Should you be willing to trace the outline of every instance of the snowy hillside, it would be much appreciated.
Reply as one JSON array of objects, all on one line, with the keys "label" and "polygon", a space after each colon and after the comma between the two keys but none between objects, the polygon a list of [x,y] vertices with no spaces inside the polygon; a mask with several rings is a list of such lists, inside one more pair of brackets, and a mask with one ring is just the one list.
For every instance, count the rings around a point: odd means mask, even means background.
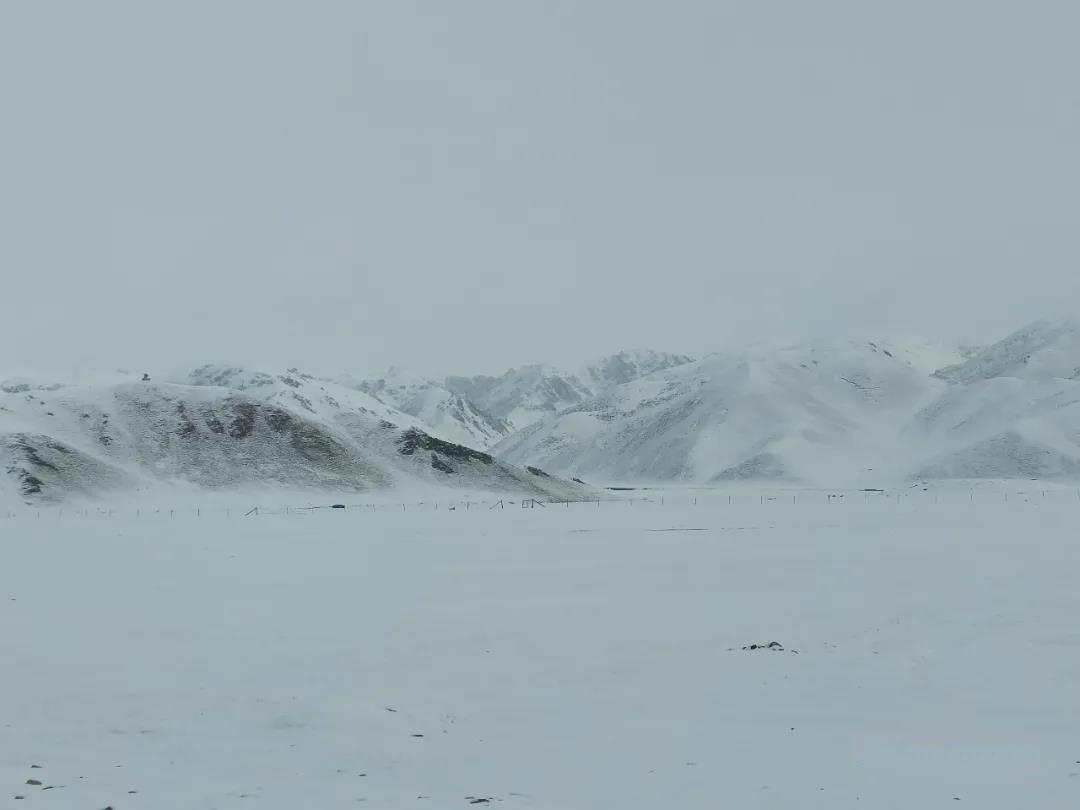
[{"label": "snowy hillside", "polygon": [[447,440],[483,449],[493,445],[513,431],[512,425],[506,420],[486,413],[471,401],[434,381],[409,375],[397,368],[393,368],[378,379],[344,383],[350,387],[368,393],[377,400],[417,419],[434,435]]},{"label": "snowy hillside", "polygon": [[799,482],[847,480],[868,483],[893,473],[899,447],[896,426],[944,389],[944,383],[931,378],[889,349],[875,343],[819,342],[805,345],[756,347],[747,351],[720,354],[647,376],[565,411],[505,440],[494,449],[503,458],[538,464],[575,476],[608,481],[660,481],[681,480],[701,482],[765,479]]},{"label": "snowy hillside", "polygon": [[[1039,322],[966,357],[920,343],[823,343],[755,349],[718,355],[618,387],[506,439],[494,451],[514,463],[538,464],[554,471],[598,481],[639,482],[684,480],[702,483],[752,479],[831,486],[889,486],[915,479],[1017,478],[1080,479],[1080,325],[1068,322]],[[938,362],[952,358],[945,369],[932,373]]]},{"label": "snowy hillside", "polygon": [[686,355],[664,353],[646,349],[638,349],[625,351],[605,357],[596,363],[586,367],[580,375],[586,382],[594,393],[598,394],[614,386],[631,382],[653,373],[692,362],[694,358]]},{"label": "snowy hillside", "polygon": [[623,352],[572,372],[545,365],[522,366],[497,377],[447,377],[442,383],[394,370],[374,381],[226,366],[204,366],[164,382],[143,380],[140,373],[116,372],[76,385],[30,373],[0,378],[0,490],[17,499],[44,499],[148,488],[170,482],[217,489],[258,486],[349,491],[445,486],[574,498],[582,488],[527,471],[534,468],[599,484],[683,481],[702,485],[761,480],[796,485],[878,488],[922,480],[1009,478],[1080,480],[1080,322],[1041,320],[987,347],[960,351],[917,341],[821,341],[756,346],[697,359],[648,351]]},{"label": "snowy hillside", "polygon": [[524,428],[563,410],[580,404],[603,393],[616,385],[627,383],[657,371],[685,364],[691,360],[688,356],[663,353],[649,350],[635,350],[609,356],[578,371],[568,371],[545,365],[527,365],[512,369],[500,376],[448,377],[445,383],[447,389],[474,403],[483,411],[505,420],[516,429]]},{"label": "snowy hillside", "polygon": [[498,462],[487,454],[428,436],[417,420],[383,405],[364,393],[320,381],[294,370],[280,375],[237,368],[203,367],[192,374],[189,383],[125,382],[100,385],[24,389],[17,384],[0,393],[0,485],[9,498],[58,500],[73,494],[91,496],[176,483],[215,489],[262,486],[290,489],[349,492],[394,488],[462,488],[482,491],[515,492],[537,497],[576,498],[583,488]]},{"label": "snowy hillside", "polygon": [[1080,382],[1073,380],[1029,380],[1001,377],[951,387],[932,403],[917,413],[903,433],[910,447],[920,448],[922,463],[911,471],[916,477],[932,479],[958,478],[971,479],[1001,478],[1080,479]]},{"label": "snowy hillside", "polygon": [[337,378],[347,387],[364,392],[390,407],[416,418],[432,434],[444,439],[483,449],[489,448],[516,431],[565,409],[582,403],[616,386],[660,370],[689,362],[690,357],[645,350],[619,352],[574,372],[542,364],[526,365],[512,369],[500,376],[448,377],[441,382],[411,375],[394,366],[379,378],[360,380],[343,377]]},{"label": "snowy hillside", "polygon": [[1072,320],[1051,321],[1043,320],[1021,329],[997,343],[975,352],[963,362],[941,369],[936,376],[953,383],[967,383],[999,377],[1013,377],[1029,379],[1047,379],[1051,378],[1080,379],[1080,321]]}]

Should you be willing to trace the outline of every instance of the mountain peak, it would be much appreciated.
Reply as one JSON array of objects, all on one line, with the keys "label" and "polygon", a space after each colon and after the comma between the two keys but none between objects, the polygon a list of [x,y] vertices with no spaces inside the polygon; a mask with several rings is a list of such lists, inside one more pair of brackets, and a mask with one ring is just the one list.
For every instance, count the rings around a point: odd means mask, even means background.
[{"label": "mountain peak", "polygon": [[975,352],[963,362],[940,369],[934,375],[951,383],[963,384],[1000,377],[1012,377],[1028,379],[1077,379],[1080,375],[1080,320],[1073,318],[1039,319],[999,341]]}]

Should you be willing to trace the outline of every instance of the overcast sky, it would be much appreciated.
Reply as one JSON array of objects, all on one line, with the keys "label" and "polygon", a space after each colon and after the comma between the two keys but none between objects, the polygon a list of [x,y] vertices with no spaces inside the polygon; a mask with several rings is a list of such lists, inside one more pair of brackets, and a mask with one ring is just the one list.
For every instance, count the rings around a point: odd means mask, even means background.
[{"label": "overcast sky", "polygon": [[775,337],[866,334],[988,340],[1043,314],[1080,313],[1080,7],[1074,0],[750,1],[480,0],[200,0],[0,1],[0,187],[3,367],[143,367],[237,360],[367,372],[395,362],[420,372],[488,372],[528,361],[568,362],[635,345],[695,352]]}]

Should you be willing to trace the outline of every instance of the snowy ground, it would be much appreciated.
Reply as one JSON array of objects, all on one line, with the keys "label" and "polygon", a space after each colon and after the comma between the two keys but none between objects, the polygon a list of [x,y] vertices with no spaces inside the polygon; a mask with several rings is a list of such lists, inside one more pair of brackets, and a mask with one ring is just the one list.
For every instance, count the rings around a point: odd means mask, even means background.
[{"label": "snowy ground", "polygon": [[[1080,806],[1080,503],[1074,491],[1029,495],[957,492],[896,498],[848,493],[842,500],[819,493],[727,496],[666,492],[664,504],[641,501],[520,509],[391,507],[239,517],[243,509],[103,514],[28,510],[0,520],[0,807],[177,810],[204,808],[451,808],[475,806],[558,809],[721,808],[1072,808]],[[740,649],[776,640],[784,651]]]}]

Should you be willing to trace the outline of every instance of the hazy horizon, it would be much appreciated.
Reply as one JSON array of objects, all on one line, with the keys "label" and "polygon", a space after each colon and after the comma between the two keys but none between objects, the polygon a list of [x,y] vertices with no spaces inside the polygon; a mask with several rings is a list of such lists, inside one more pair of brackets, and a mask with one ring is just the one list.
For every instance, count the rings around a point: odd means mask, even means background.
[{"label": "hazy horizon", "polygon": [[852,2],[746,4],[730,2],[459,3],[258,2],[159,4],[114,0],[89,3],[7,4],[0,12],[0,83],[6,103],[0,212],[8,228],[0,246],[6,304],[0,335],[8,347],[2,368],[171,370],[218,360],[372,373],[394,364],[423,375],[495,373],[530,361],[569,365],[632,346],[698,354],[779,337],[914,336],[942,343],[993,341],[1037,318],[1080,311],[1080,153],[1079,54],[1073,42],[1080,9],[1068,3],[914,2],[885,8]]}]

